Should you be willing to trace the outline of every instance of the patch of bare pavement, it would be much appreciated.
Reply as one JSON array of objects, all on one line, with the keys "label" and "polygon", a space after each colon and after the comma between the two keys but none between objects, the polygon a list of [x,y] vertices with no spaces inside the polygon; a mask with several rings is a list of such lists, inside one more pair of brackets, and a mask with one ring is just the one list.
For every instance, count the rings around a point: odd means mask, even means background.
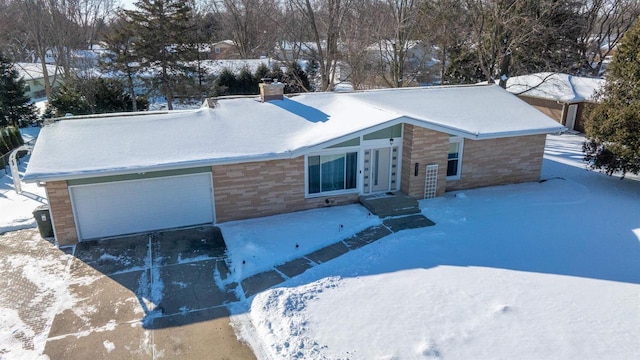
[{"label": "patch of bare pavement", "polygon": [[[0,326],[0,357],[37,359],[43,354],[51,359],[173,359],[177,358],[200,359],[255,359],[250,347],[238,340],[231,325],[227,305],[238,301],[235,294],[236,284],[227,282],[228,269],[224,261],[224,244],[217,228],[201,227],[78,244],[72,256],[39,237],[37,230],[24,230],[0,235],[0,284],[3,290],[0,296],[0,314],[5,325]],[[12,324],[6,325],[5,319],[11,320]]]}]

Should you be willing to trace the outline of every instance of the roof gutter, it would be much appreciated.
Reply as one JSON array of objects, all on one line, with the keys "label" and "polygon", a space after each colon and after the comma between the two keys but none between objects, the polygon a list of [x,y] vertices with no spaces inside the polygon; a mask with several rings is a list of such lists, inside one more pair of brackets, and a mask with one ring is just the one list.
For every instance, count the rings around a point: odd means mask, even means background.
[{"label": "roof gutter", "polygon": [[271,153],[252,156],[232,157],[217,159],[208,159],[175,163],[155,165],[154,166],[109,170],[104,171],[98,170],[83,172],[72,172],[49,175],[27,174],[21,179],[27,183],[76,180],[81,179],[110,176],[115,176],[133,174],[141,174],[149,172],[179,170],[196,167],[211,166],[244,163],[263,161],[287,159],[297,157],[297,155],[292,156],[293,151],[288,151],[281,153]]}]

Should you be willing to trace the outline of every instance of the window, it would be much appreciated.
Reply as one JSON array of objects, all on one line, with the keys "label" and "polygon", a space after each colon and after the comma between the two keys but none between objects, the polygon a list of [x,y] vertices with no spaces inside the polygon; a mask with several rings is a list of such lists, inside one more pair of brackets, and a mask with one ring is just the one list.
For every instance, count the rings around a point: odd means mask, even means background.
[{"label": "window", "polygon": [[357,151],[344,154],[318,155],[308,157],[308,166],[307,170],[308,182],[308,194],[316,194],[351,189],[355,189],[357,185]]},{"label": "window", "polygon": [[450,137],[449,144],[448,156],[447,173],[447,179],[452,180],[459,179],[460,177],[462,161],[463,138],[459,137]]}]

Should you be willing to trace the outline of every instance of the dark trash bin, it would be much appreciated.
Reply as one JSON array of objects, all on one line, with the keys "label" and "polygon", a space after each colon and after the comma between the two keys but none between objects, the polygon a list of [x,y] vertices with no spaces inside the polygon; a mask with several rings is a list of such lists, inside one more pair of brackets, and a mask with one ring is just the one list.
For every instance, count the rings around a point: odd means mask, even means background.
[{"label": "dark trash bin", "polygon": [[36,208],[33,212],[34,217],[36,220],[40,234],[42,238],[49,238],[54,237],[53,227],[52,224],[48,205],[43,205]]}]

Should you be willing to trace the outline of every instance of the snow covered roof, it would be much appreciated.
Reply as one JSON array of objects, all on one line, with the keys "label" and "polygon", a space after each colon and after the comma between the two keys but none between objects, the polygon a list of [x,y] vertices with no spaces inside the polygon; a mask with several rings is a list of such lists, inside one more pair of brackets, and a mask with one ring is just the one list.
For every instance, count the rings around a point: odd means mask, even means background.
[{"label": "snow covered roof", "polygon": [[216,42],[212,44],[215,48],[216,47],[220,45],[233,46],[235,46],[235,42],[232,40],[226,39],[228,40],[224,40]]},{"label": "snow covered roof", "polygon": [[528,75],[512,77],[507,80],[507,91],[516,94],[520,94],[538,98],[554,100],[567,103],[593,101],[596,91],[603,87],[605,83],[604,79],[581,77],[560,73],[545,72]]},{"label": "snow covered roof", "polygon": [[214,60],[207,60],[201,61],[200,66],[205,69],[210,74],[219,75],[225,68],[230,70],[233,74],[238,74],[243,68],[247,68],[252,74],[263,64],[269,68],[276,62],[269,58],[261,58],[259,59],[246,59]]},{"label": "snow covered roof", "polygon": [[[20,77],[22,77],[26,80],[31,80],[40,79],[44,78],[42,65],[39,63],[24,63],[20,62],[15,64],[15,68],[18,72]],[[54,76],[57,70],[60,75],[61,71],[54,65],[46,64],[48,76]]]},{"label": "snow covered roof", "polygon": [[217,164],[292,158],[366,132],[376,130],[399,123],[410,123],[455,135],[478,139],[558,132],[563,129],[561,125],[499,87],[479,86],[414,88],[347,93],[313,93],[262,103],[255,98],[237,98],[219,99],[214,109],[205,107],[197,110],[129,116],[121,113],[111,117],[71,118],[59,121],[42,129],[24,179],[30,181],[47,181],[204,166]]}]

